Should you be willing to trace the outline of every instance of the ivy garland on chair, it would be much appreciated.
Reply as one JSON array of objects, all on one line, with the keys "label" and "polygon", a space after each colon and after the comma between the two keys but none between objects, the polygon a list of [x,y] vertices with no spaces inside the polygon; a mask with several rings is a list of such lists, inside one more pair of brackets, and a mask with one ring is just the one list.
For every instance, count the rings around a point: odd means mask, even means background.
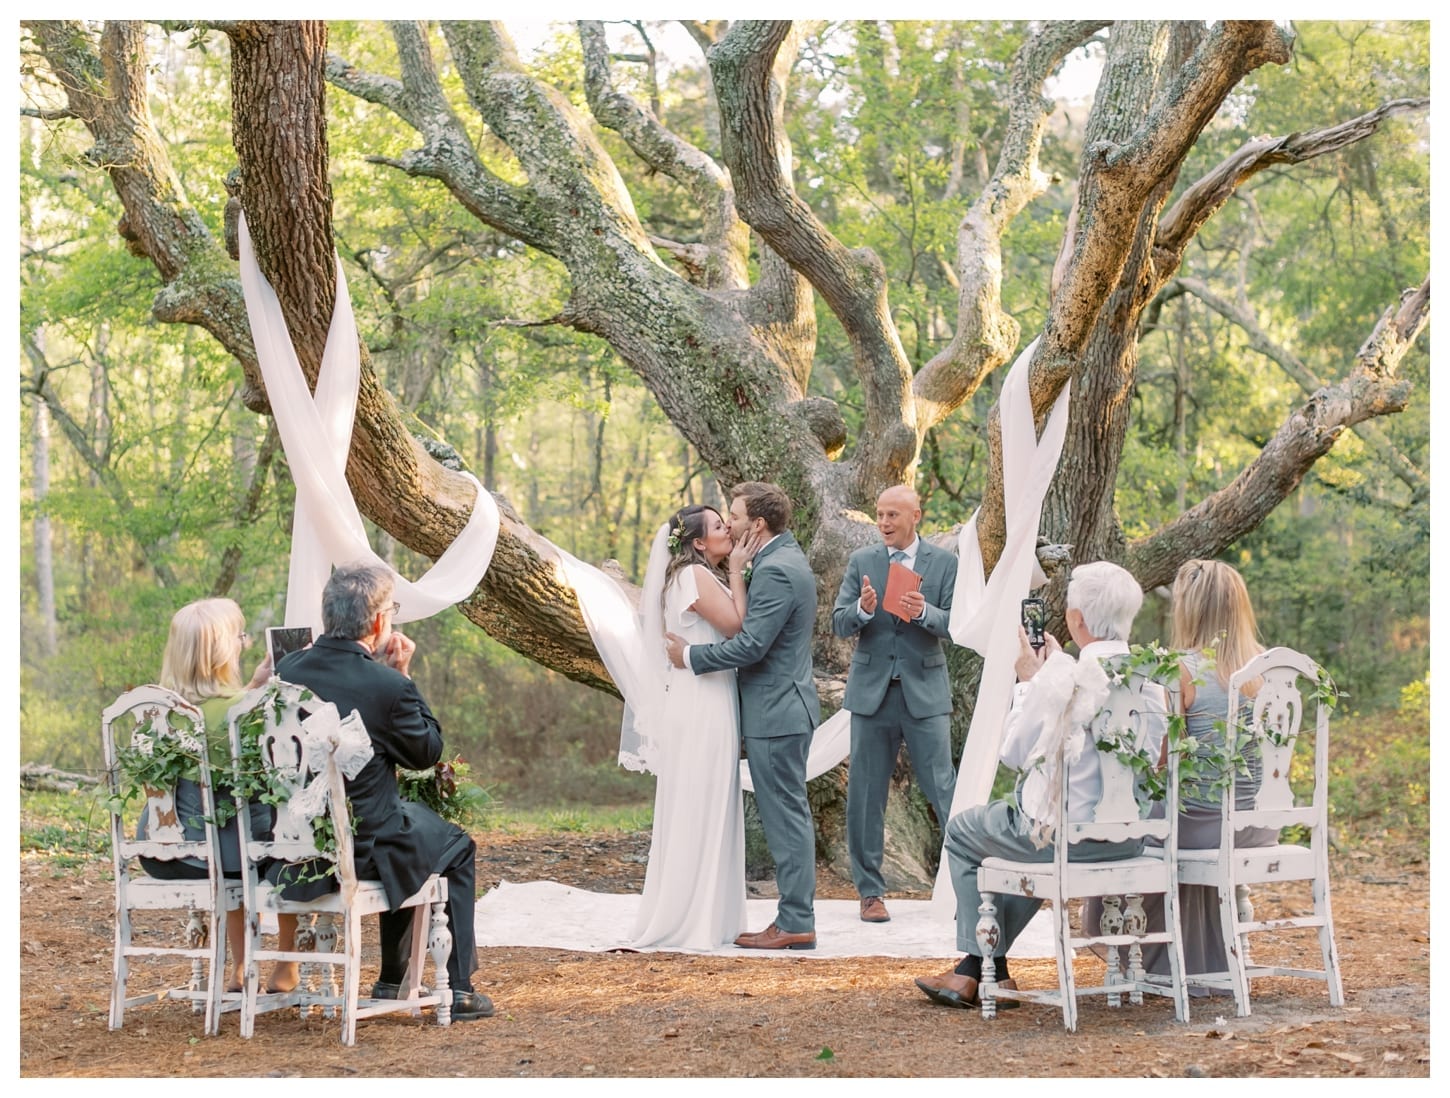
[{"label": "ivy garland on chair", "polygon": [[[212,762],[213,787],[216,792],[213,823],[222,827],[237,814],[230,791],[240,792],[246,800],[276,806],[285,803],[290,792],[276,771],[263,766],[260,743],[270,706],[272,719],[279,719],[287,702],[273,679],[256,705],[239,720],[241,752],[237,762]],[[143,729],[153,714],[143,713],[127,747],[117,747],[118,793],[104,798],[106,809],[124,813],[132,801],[152,795],[155,790],[173,788],[182,778],[197,779],[201,763],[200,745],[189,736],[155,737]],[[398,768],[399,794],[405,799],[425,805],[448,821],[466,827],[483,821],[494,798],[471,778],[471,766],[458,754],[450,760],[440,761],[435,767],[419,771]],[[337,846],[331,816],[325,813],[311,820],[314,844],[321,854],[335,854]],[[316,696],[304,689],[297,699],[304,704]],[[330,875],[331,865],[321,875]]]},{"label": "ivy garland on chair", "polygon": [[199,775],[201,763],[201,744],[182,727],[172,726],[179,734],[174,736],[155,736],[148,729],[156,717],[156,709],[148,709],[139,714],[128,744],[116,747],[116,767],[118,772],[117,793],[107,795],[103,800],[104,808],[122,814],[131,802],[139,797],[144,799],[166,789],[173,789],[181,778],[196,779]]},{"label": "ivy garland on chair", "polygon": [[[1239,776],[1251,773],[1243,750],[1252,737],[1245,724],[1235,719],[1235,734],[1230,738],[1226,720],[1216,720],[1213,725],[1220,743],[1208,751],[1198,738],[1188,735],[1186,718],[1175,704],[1170,704],[1166,735],[1168,750],[1178,757],[1181,784],[1196,787],[1216,797]],[[1103,661],[1110,681],[1116,686],[1132,675],[1140,675],[1161,685],[1176,702],[1184,669],[1182,652],[1151,643],[1132,645],[1128,654]],[[1159,760],[1138,749],[1125,729],[1109,729],[1096,740],[1096,746],[1132,769],[1151,801],[1161,801],[1166,795],[1166,767],[1159,767]],[[1324,668],[1319,667],[1311,696],[1317,704],[1333,709],[1344,695]],[[1215,669],[1215,649],[1206,646],[1199,669],[1202,673]],[[1283,747],[1289,737],[1270,727],[1264,730],[1270,742]],[[1203,685],[1204,679],[1196,675],[1189,680],[1193,686]]]}]

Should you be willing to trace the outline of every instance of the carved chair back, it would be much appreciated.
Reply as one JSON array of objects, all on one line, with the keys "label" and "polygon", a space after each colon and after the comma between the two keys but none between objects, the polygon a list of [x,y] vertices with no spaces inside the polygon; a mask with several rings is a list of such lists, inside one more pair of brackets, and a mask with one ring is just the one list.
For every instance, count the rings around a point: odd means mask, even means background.
[{"label": "carved chair back", "polygon": [[[163,999],[189,999],[194,1013],[205,1013],[205,1032],[216,1033],[224,995],[225,913],[241,904],[241,884],[224,880],[203,714],[196,706],[164,687],[149,684],[126,692],[102,712],[102,737],[109,795],[115,906],[110,1029],[120,1029],[126,1008]],[[127,997],[127,984],[133,959],[188,959],[191,975],[188,984]],[[188,912],[182,944],[139,945],[133,911],[183,910]],[[142,802],[140,835],[132,837],[126,817],[138,784]],[[176,866],[177,877],[133,876],[133,867],[146,871],[142,859],[150,860],[159,874],[161,865]]]}]

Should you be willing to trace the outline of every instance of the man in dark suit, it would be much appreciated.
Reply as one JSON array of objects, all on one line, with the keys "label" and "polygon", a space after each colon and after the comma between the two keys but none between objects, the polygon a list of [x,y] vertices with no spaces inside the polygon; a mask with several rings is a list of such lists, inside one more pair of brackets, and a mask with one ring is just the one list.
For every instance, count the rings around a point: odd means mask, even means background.
[{"label": "man in dark suit", "polygon": [[[883,543],[858,550],[850,557],[832,612],[833,632],[840,637],[858,637],[843,704],[852,714],[847,800],[847,839],[853,878],[860,898],[860,919],[869,922],[887,922],[890,917],[882,898],[886,887],[882,873],[884,816],[890,781],[901,745],[905,742],[916,778],[942,827],[948,819],[955,781],[950,742],[951,697],[945,650],[958,558],[916,536],[922,513],[916,491],[898,484],[883,491],[877,500],[877,525]],[[921,576],[920,588],[904,596],[905,619],[879,605],[892,563],[900,564]]]},{"label": "man in dark suit", "polygon": [[734,943],[746,949],[814,949],[816,942],[814,922],[815,866],[814,825],[806,795],[806,762],[812,735],[820,719],[811,655],[816,602],[814,575],[798,543],[786,527],[792,510],[789,498],[777,485],[746,481],[733,487],[728,521],[736,543],[754,533],[768,538],[750,561],[749,598],[740,633],[720,643],[688,646],[676,635],[667,633],[669,657],[674,664],[698,674],[737,668],[741,731],[767,844],[776,865],[779,898],[777,918],[762,932],[741,934]]},{"label": "man in dark suit", "polygon": [[280,678],[304,686],[345,714],[357,709],[368,731],[376,754],[345,785],[355,823],[354,856],[359,878],[381,881],[393,910],[380,916],[381,972],[371,997],[396,999],[405,975],[411,945],[412,911],[396,911],[396,906],[415,893],[434,872],[448,881],[447,914],[454,944],[446,966],[453,995],[452,1020],[465,1021],[491,1016],[495,1010],[487,996],[472,991],[471,975],[476,967],[474,840],[426,807],[400,798],[395,768],[427,769],[442,757],[443,743],[440,726],[408,674],[415,643],[391,627],[395,611],[392,572],[379,565],[350,565],[335,570],[322,593],[323,634],[310,647],[283,657],[275,671]]}]

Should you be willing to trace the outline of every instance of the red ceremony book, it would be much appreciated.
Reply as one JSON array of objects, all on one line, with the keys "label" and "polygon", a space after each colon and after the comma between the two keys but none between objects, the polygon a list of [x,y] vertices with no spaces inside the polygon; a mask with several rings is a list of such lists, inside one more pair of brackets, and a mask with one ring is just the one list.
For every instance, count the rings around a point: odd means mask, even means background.
[{"label": "red ceremony book", "polygon": [[915,617],[903,609],[902,598],[906,593],[917,591],[922,583],[922,576],[898,562],[892,562],[889,567],[886,588],[881,601],[882,608],[908,622]]}]

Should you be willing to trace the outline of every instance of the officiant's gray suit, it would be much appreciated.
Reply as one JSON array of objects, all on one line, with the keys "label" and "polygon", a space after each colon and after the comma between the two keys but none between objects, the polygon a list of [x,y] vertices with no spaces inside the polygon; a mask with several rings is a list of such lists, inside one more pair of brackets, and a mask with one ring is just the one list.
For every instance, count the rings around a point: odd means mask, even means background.
[{"label": "officiant's gray suit", "polygon": [[880,597],[886,592],[891,550],[882,543],[852,553],[833,608],[832,625],[836,636],[857,638],[843,705],[852,713],[847,812],[847,836],[853,879],[861,898],[885,895],[882,871],[884,809],[900,746],[905,743],[917,781],[944,829],[949,816],[956,775],[950,748],[951,695],[947,664],[948,626],[957,571],[957,556],[918,538],[913,570],[923,577],[919,589],[925,603],[921,618],[908,622],[880,606],[864,621],[858,608],[864,575]]},{"label": "officiant's gray suit", "polygon": [[741,731],[768,848],[776,864],[779,901],[775,923],[782,932],[796,934],[814,931],[815,847],[813,821],[806,795],[806,760],[813,732],[819,721],[819,701],[813,678],[811,650],[816,604],[815,578],[794,535],[786,530],[754,555],[746,613],[739,634],[720,643],[689,646],[688,661],[695,674],[736,668],[739,695]]}]

